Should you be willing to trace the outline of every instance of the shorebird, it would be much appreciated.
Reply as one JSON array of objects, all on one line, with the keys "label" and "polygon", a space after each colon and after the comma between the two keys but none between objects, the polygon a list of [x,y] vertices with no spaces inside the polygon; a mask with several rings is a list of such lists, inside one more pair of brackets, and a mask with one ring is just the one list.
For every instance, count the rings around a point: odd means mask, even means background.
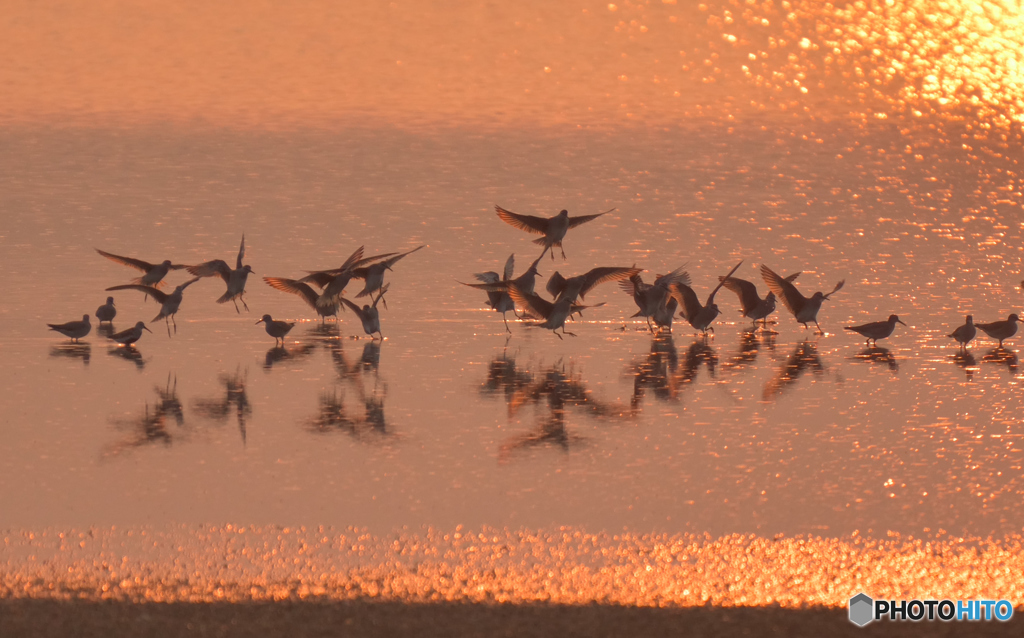
[{"label": "shorebird", "polygon": [[271,315],[266,314],[255,324],[264,323],[267,334],[275,338],[275,344],[280,340],[283,347],[284,338],[290,331],[294,327],[295,323],[282,321],[276,321],[272,319]]},{"label": "shorebird", "polygon": [[[566,209],[551,218],[546,218],[528,215],[517,214],[496,205],[495,210],[500,219],[513,226],[528,233],[544,235],[541,239],[533,240],[535,244],[544,246],[541,257],[550,249],[556,246],[560,248],[564,260],[566,258],[562,244],[564,238],[568,230],[616,210],[614,208],[598,214],[570,217]],[[552,249],[552,261],[554,257]]]},{"label": "shorebird", "polygon": [[801,323],[807,328],[807,322],[814,322],[819,334],[824,334],[817,321],[816,317],[822,303],[843,287],[845,280],[841,280],[830,293],[816,292],[809,298],[803,296],[792,283],[771,270],[767,265],[762,264],[760,271],[762,276],[769,288],[793,314],[796,320]]},{"label": "shorebird", "polygon": [[[734,277],[727,278],[720,278],[725,288],[737,294],[741,305],[741,311],[744,316],[751,319],[755,325],[761,319],[763,327],[767,327],[767,317],[776,310],[776,297],[774,293],[769,291],[764,299],[761,299],[754,283]],[[783,278],[788,282],[792,283],[802,273],[798,272]]]},{"label": "shorebird", "polygon": [[869,323],[858,326],[848,326],[843,329],[859,333],[866,338],[866,345],[872,342],[877,346],[877,340],[887,338],[894,332],[896,322],[906,326],[897,315],[891,314],[887,320]]},{"label": "shorebird", "polygon": [[175,270],[187,268],[187,266],[179,264],[174,264],[169,260],[165,260],[158,264],[154,264],[138,259],[116,255],[97,249],[96,250],[99,254],[111,260],[136,269],[141,271],[145,274],[135,279],[132,283],[160,288],[163,283],[163,279],[170,270]]},{"label": "shorebird", "polygon": [[90,316],[86,313],[80,321],[72,321],[62,324],[47,324],[50,329],[60,333],[76,342],[87,335],[91,331]]},{"label": "shorebird", "polygon": [[969,342],[975,338],[977,331],[971,314],[966,316],[965,324],[955,329],[948,337],[953,338],[961,344],[961,349],[964,350]]},{"label": "shorebird", "polygon": [[1017,325],[1019,318],[1017,314],[1010,314],[1006,320],[987,323],[981,323],[973,324],[984,332],[990,337],[999,341],[999,347],[1002,347],[1002,342],[1007,339],[1015,335],[1017,331]]},{"label": "shorebird", "polygon": [[[536,278],[539,274],[537,270],[537,266],[541,258],[539,256],[522,275],[513,279],[500,280],[489,283],[468,284],[460,281],[464,285],[489,292],[489,300],[491,292],[507,293],[511,285],[515,284],[523,294],[534,294]],[[481,275],[490,277],[488,273],[482,273],[475,275],[480,280]],[[515,255],[509,257],[510,262]],[[508,268],[508,262],[506,262],[506,271]],[[496,276],[498,273],[489,273]]]},{"label": "shorebird", "polygon": [[706,302],[702,307],[696,294],[689,285],[679,282],[672,286],[673,294],[677,297],[682,309],[682,316],[687,319],[691,326],[706,335],[709,329],[714,333],[714,328],[710,325],[720,313],[718,306],[713,302],[717,293],[724,285],[724,281],[729,279],[742,263],[742,259],[724,278],[720,278],[719,284],[714,288],[708,297]]},{"label": "shorebird", "polygon": [[275,277],[264,277],[263,280],[269,285],[275,289],[297,295],[322,317],[322,323],[326,322],[326,317],[331,316],[337,317],[337,311],[341,306],[340,302],[336,300],[328,304],[321,306],[319,302],[324,295],[318,293],[311,287],[302,281]]},{"label": "shorebird", "polygon": [[161,311],[150,321],[157,321],[163,317],[170,337],[170,324],[174,323],[174,330],[176,334],[176,322],[174,318],[181,304],[184,290],[190,285],[198,281],[200,277],[196,277],[178,286],[170,293],[165,293],[153,287],[133,284],[110,287],[108,291],[131,289],[143,292],[149,296],[153,296],[155,300],[161,304]]},{"label": "shorebird", "polygon": [[593,306],[584,306],[574,303],[574,299],[566,295],[562,295],[553,303],[534,294],[522,292],[514,282],[509,287],[509,293],[515,302],[524,308],[529,315],[543,321],[527,324],[534,326],[550,329],[562,340],[562,335],[557,332],[558,327],[562,329],[562,333],[572,336],[577,336],[565,330],[564,323],[570,315],[581,311],[589,307],[596,307],[604,305],[604,302]]},{"label": "shorebird", "polygon": [[113,297],[108,297],[105,304],[97,308],[96,312],[96,316],[99,320],[100,325],[105,322],[111,323],[116,315],[117,312],[115,306]]},{"label": "shorebird", "polygon": [[341,307],[340,298],[352,279],[366,276],[366,272],[356,273],[356,269],[366,267],[376,262],[390,257],[398,253],[387,253],[366,258],[363,257],[364,247],[360,246],[345,261],[339,268],[325,271],[307,271],[307,275],[299,280],[299,282],[311,282],[322,289],[316,303],[319,309],[328,310],[333,307]]},{"label": "shorebird", "polygon": [[[379,291],[378,300],[383,296],[385,287],[383,283],[385,271],[392,270],[392,266],[398,261],[406,256],[415,252],[425,247],[422,245],[415,249],[399,254],[365,267],[357,268],[353,270],[354,276],[365,279],[365,285],[362,291],[355,295],[357,299],[368,295],[372,297],[373,293]],[[387,307],[386,300],[383,304]],[[376,299],[373,305],[376,306]]]},{"label": "shorebird", "polygon": [[[507,311],[512,310],[515,314],[515,305],[507,290],[507,285],[512,279],[514,272],[514,253],[506,261],[502,275],[492,271],[473,274],[476,278],[484,284],[490,285],[502,283],[506,286],[502,289],[484,289],[487,293],[487,303],[494,311],[503,313],[503,318],[507,333],[512,334],[507,322]],[[467,284],[460,282],[468,286],[476,287],[480,284]]]},{"label": "shorebird", "polygon": [[236,299],[241,301],[248,312],[249,310],[243,296],[248,275],[253,272],[249,265],[242,265],[245,252],[244,234],[243,234],[237,259],[236,267],[233,271],[224,260],[212,260],[193,266],[187,266],[188,272],[196,277],[203,277],[218,276],[223,279],[227,287],[226,291],[221,297],[217,299],[217,303],[225,303],[230,300],[235,304],[236,312],[240,313]]},{"label": "shorebird", "polygon": [[129,346],[139,340],[142,336],[142,331],[144,330],[152,332],[141,320],[133,327],[109,336],[110,339],[119,343]]},{"label": "shorebird", "polygon": [[643,269],[620,267],[599,267],[590,270],[582,275],[566,278],[556,271],[549,279],[546,285],[546,289],[557,301],[567,297],[570,303],[575,302],[577,298],[585,300],[585,295],[598,285],[607,282],[624,280],[640,273]]},{"label": "shorebird", "polygon": [[[690,286],[690,276],[684,271],[685,265],[665,275],[657,275],[653,284],[646,284],[639,273],[632,275],[628,280],[620,281],[619,285],[622,290],[632,297],[639,309],[632,317],[646,317],[649,329],[654,330],[650,320],[654,317],[658,325],[667,325],[670,331],[672,316],[678,306],[671,296],[671,285],[678,283]],[[671,313],[665,313],[668,303],[674,304]]]},{"label": "shorebird", "polygon": [[356,313],[359,318],[366,333],[372,337],[375,333],[380,335],[381,342],[383,338],[381,330],[379,315],[376,305],[382,298],[388,289],[389,283],[380,289],[380,293],[373,302],[373,305],[365,305],[361,308],[346,298],[341,297],[341,301]]}]

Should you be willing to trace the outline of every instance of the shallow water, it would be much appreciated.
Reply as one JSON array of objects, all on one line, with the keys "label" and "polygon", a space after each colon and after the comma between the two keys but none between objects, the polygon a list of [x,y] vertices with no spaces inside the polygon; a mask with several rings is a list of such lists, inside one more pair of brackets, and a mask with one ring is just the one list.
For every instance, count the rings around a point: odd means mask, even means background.
[{"label": "shallow water", "polygon": [[[1022,233],[1018,96],[1002,42],[1020,30],[1019,17],[1006,12],[981,41],[963,36],[964,56],[977,56],[949,92],[912,63],[881,84],[878,70],[916,48],[901,34],[953,32],[898,13],[842,19],[807,4],[784,19],[759,5],[770,25],[759,27],[745,9],[583,5],[572,19],[533,7],[442,13],[432,19],[464,28],[526,29],[524,51],[548,64],[502,63],[509,40],[487,58],[491,37],[438,50],[427,36],[412,43],[415,83],[372,54],[349,80],[316,81],[333,64],[321,36],[335,23],[302,18],[279,28],[276,67],[246,47],[248,21],[230,33],[193,34],[196,49],[165,56],[155,44],[130,63],[114,54],[128,40],[95,35],[103,13],[49,19],[67,47],[105,41],[79,58],[81,89],[59,88],[71,62],[21,42],[31,70],[0,70],[19,98],[2,107],[0,174],[2,316],[0,528],[225,523],[359,527],[381,535],[403,527],[533,529],[567,526],[594,531],[848,535],[897,533],[1009,538],[1024,529],[1018,354],[980,336],[964,357],[946,336],[969,313],[986,322],[1020,311]],[[565,260],[543,258],[540,273],[579,274],[594,266],[634,264],[656,274],[686,263],[699,296],[742,258],[738,275],[759,283],[760,263],[798,278],[807,293],[847,283],[821,311],[822,337],[805,330],[781,307],[775,336],[751,335],[730,292],[718,293],[723,316],[706,343],[678,322],[672,336],[651,337],[615,284],[599,287],[586,301],[601,302],[565,339],[516,324],[511,339],[480,293],[458,284],[515,256],[518,274],[538,253],[529,236],[498,221],[493,205],[531,214],[614,212],[568,234]],[[253,275],[246,290],[249,313],[213,302],[223,291],[220,280],[206,279],[187,289],[174,336],[155,323],[130,357],[94,332],[75,348],[44,327],[89,313],[135,272],[99,257],[94,248],[155,261],[233,260],[243,231]],[[360,244],[371,254],[428,246],[394,266],[380,345],[363,337],[351,314],[323,329],[298,299],[265,286],[261,276],[297,277],[305,269],[335,267]],[[907,322],[875,351],[841,328],[892,314]],[[157,313],[137,292],[115,292],[118,330]],[[281,351],[254,321],[264,313],[299,322]],[[357,17],[395,40],[417,22],[410,12],[396,26],[366,8]],[[565,21],[604,34],[595,44],[543,37]],[[853,29],[829,72],[822,27]],[[763,66],[763,83],[741,70],[745,42]],[[968,25],[981,19],[971,3],[949,3],[946,11]],[[807,94],[776,73],[820,79]],[[666,76],[652,70],[670,57],[687,59]],[[201,74],[186,73],[210,50],[220,51]],[[270,25],[279,16],[268,11],[239,19]],[[236,69],[215,91],[217,68]],[[694,24],[683,47],[675,27]],[[384,55],[387,38],[365,46]],[[941,54],[921,58],[944,69]],[[185,26],[211,23],[186,15]],[[44,20],[24,6],[20,17]]]}]

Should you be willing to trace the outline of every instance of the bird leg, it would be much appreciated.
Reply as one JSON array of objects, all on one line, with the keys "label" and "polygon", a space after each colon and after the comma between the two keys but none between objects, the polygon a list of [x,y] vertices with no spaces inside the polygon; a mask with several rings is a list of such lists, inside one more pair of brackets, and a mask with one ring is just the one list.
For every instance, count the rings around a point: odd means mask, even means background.
[{"label": "bird leg", "polygon": [[564,252],[564,249],[560,242],[559,246],[561,253],[563,257],[563,261],[567,260],[567,258]]},{"label": "bird leg", "polygon": [[167,328],[168,335],[170,338],[171,334],[169,318],[169,317],[165,317],[165,324]]},{"label": "bird leg", "polygon": [[507,313],[503,312],[503,319],[505,324],[506,330],[511,335],[511,331],[508,325],[507,320],[506,314]]},{"label": "bird leg", "polygon": [[236,309],[236,313],[240,314],[240,311],[237,305],[237,300],[236,302],[235,298],[232,298],[232,301]]},{"label": "bird leg", "polygon": [[566,334],[570,336],[576,336],[574,333],[568,332],[565,330],[565,328],[563,324],[562,329],[563,334]]},{"label": "bird leg", "polygon": [[649,316],[647,318],[646,316],[648,326],[650,331],[653,333],[654,331],[654,329],[651,323],[651,320]]},{"label": "bird leg", "polygon": [[[242,302],[248,313],[250,311],[244,299],[244,293],[239,295],[239,298]],[[237,310],[237,305],[236,308]]]},{"label": "bird leg", "polygon": [[825,334],[816,320],[814,320],[817,330],[817,334],[821,335]]}]

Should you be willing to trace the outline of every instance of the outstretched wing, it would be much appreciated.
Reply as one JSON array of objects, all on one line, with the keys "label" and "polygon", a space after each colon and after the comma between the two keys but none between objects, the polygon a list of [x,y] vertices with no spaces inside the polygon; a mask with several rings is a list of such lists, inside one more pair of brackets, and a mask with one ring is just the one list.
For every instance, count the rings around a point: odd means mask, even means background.
[{"label": "outstretched wing", "polygon": [[504,281],[508,281],[514,278],[514,264],[515,266],[514,254],[511,254],[506,263],[504,268],[503,277]]},{"label": "outstretched wing", "polygon": [[551,313],[553,307],[552,303],[534,294],[529,294],[522,292],[514,282],[508,285],[508,292],[514,301],[526,310],[531,315],[539,319],[546,319]]},{"label": "outstretched wing", "polygon": [[686,268],[686,264],[678,268],[667,274],[658,276],[655,280],[654,285],[662,285],[667,286],[673,283],[682,283],[688,286],[691,286],[691,280],[689,275],[684,269]]},{"label": "outstretched wing", "polygon": [[310,286],[302,282],[290,279],[273,277],[263,277],[264,281],[273,288],[285,292],[298,295],[312,308],[316,309],[316,302],[319,296]]},{"label": "outstretched wing", "polygon": [[824,299],[829,299],[831,295],[835,293],[841,289],[845,285],[845,280],[841,280],[829,294],[823,295]]},{"label": "outstretched wing", "polygon": [[[709,306],[713,303],[715,295],[717,294],[718,290],[722,288],[723,282],[721,276],[719,283],[713,290],[708,297],[705,306]],[[727,279],[733,275],[743,262],[742,259],[737,265],[733,267],[731,271],[724,278]]]},{"label": "outstretched wing", "polygon": [[548,230],[549,223],[548,219],[535,216],[517,214],[502,208],[496,205],[495,209],[499,218],[514,227],[530,233],[537,234],[546,235]]},{"label": "outstretched wing", "polygon": [[154,297],[158,303],[163,303],[169,295],[161,291],[156,288],[139,284],[127,284],[125,285],[119,285],[107,288],[107,291],[123,290],[130,289],[139,291]]},{"label": "outstretched wing", "polygon": [[308,281],[313,283],[322,289],[331,283],[337,276],[328,271],[319,271],[317,272],[311,272],[306,276],[296,281],[303,283]]},{"label": "outstretched wing", "polygon": [[138,259],[116,255],[97,249],[95,249],[99,254],[113,261],[139,270],[143,272],[147,272],[152,269],[154,265]]},{"label": "outstretched wing", "polygon": [[495,280],[494,282],[488,283],[480,283],[476,284],[472,283],[458,282],[458,283],[481,290],[491,292],[507,292],[510,283]]},{"label": "outstretched wing", "polygon": [[492,271],[488,271],[483,273],[475,273],[474,276],[477,280],[487,284],[497,283],[501,280],[499,274]]},{"label": "outstretched wing", "polygon": [[403,258],[423,248],[424,244],[414,249],[404,253],[398,254],[385,260],[378,262],[384,264],[386,268],[390,268],[392,266],[398,261]]},{"label": "outstretched wing", "polygon": [[218,259],[187,267],[188,272],[194,276],[201,277],[219,276],[224,280],[225,284],[229,283],[230,277],[232,271],[226,262]]},{"label": "outstretched wing", "polygon": [[364,315],[362,310],[359,306],[348,299],[344,297],[339,297],[340,301],[345,305],[355,312],[362,322],[362,320]]},{"label": "outstretched wing", "polygon": [[551,276],[548,281],[545,288],[549,294],[551,294],[553,298],[557,299],[566,288],[567,286],[567,280],[556,270]]},{"label": "outstretched wing", "polygon": [[241,240],[240,249],[237,258],[237,263],[236,268],[241,269],[243,266],[243,260],[245,252],[244,232]]},{"label": "outstretched wing", "polygon": [[783,303],[793,314],[798,314],[806,304],[807,300],[795,287],[791,282],[774,272],[766,265],[762,264],[760,271],[763,278],[769,288]]},{"label": "outstretched wing", "polygon": [[746,313],[757,307],[761,300],[757,292],[755,284],[746,280],[733,277],[720,277],[723,287],[737,294],[740,301],[743,312]]},{"label": "outstretched wing", "polygon": [[625,280],[642,272],[642,269],[621,267],[599,267],[587,272],[584,278],[584,284],[580,290],[579,297],[584,300],[586,294],[598,285],[608,282]]},{"label": "outstretched wing", "polygon": [[572,229],[587,222],[591,221],[616,209],[614,208],[602,213],[590,215],[578,216],[570,216],[568,229]]},{"label": "outstretched wing", "polygon": [[701,311],[702,307],[700,304],[695,292],[687,284],[677,283],[670,286],[670,293],[678,302],[681,307],[681,311],[684,317],[689,321],[691,317],[695,317]]}]

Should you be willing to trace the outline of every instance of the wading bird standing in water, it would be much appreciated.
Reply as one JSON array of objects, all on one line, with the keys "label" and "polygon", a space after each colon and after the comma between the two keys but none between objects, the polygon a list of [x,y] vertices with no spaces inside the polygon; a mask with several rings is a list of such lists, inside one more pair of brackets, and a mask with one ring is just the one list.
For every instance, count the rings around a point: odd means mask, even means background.
[{"label": "wading bird standing in water", "polygon": [[550,249],[553,257],[553,247],[558,246],[562,253],[563,259],[566,259],[562,242],[568,230],[616,210],[614,208],[598,214],[570,217],[566,209],[553,217],[547,218],[514,213],[496,205],[495,209],[499,218],[512,226],[529,233],[544,235],[541,239],[533,240],[535,244],[544,246],[541,257]]},{"label": "wading bird standing in water", "polygon": [[965,350],[968,343],[975,338],[977,331],[971,314],[966,316],[965,324],[955,329],[948,337],[953,338],[961,344],[961,350]]},{"label": "wading bird standing in water", "polygon": [[232,270],[224,260],[213,260],[196,265],[187,267],[188,272],[196,277],[220,276],[227,286],[226,292],[221,297],[217,299],[217,303],[225,303],[230,300],[235,304],[236,312],[240,313],[236,299],[241,301],[248,312],[248,307],[243,297],[247,278],[253,271],[249,265],[242,265],[245,252],[244,234],[243,234],[238,255],[236,268]]},{"label": "wading bird standing in water", "polygon": [[373,305],[365,305],[361,308],[343,296],[340,301],[355,312],[359,318],[366,333],[375,339],[374,334],[378,334],[381,341],[384,339],[381,330],[379,313],[376,307],[378,302],[382,299],[390,284],[386,284],[381,288],[380,293],[373,302]]},{"label": "wading bird standing in water", "polygon": [[1010,314],[1006,320],[987,323],[980,323],[974,324],[979,329],[986,333],[990,338],[997,339],[1001,349],[1003,341],[1015,335],[1017,331],[1017,325],[1019,318],[1017,314]]},{"label": "wading bird standing in water", "polygon": [[845,330],[856,332],[866,338],[866,344],[873,342],[877,346],[877,340],[889,337],[894,332],[896,322],[906,326],[897,315],[893,314],[887,320],[869,323],[858,326],[852,326],[844,327]]},{"label": "wading bird standing in water", "polygon": [[50,329],[60,333],[76,342],[81,338],[86,336],[91,330],[90,317],[87,313],[81,321],[73,321],[62,324],[47,324]]},{"label": "wading bird standing in water", "polygon": [[718,291],[724,286],[724,282],[729,279],[742,263],[741,261],[724,277],[720,277],[719,283],[712,291],[708,297],[706,302],[702,307],[695,292],[687,285],[681,282],[673,285],[673,295],[676,296],[681,307],[681,312],[693,328],[699,330],[703,335],[707,335],[708,331],[714,332],[714,328],[710,324],[719,316],[720,311],[714,299]]}]

